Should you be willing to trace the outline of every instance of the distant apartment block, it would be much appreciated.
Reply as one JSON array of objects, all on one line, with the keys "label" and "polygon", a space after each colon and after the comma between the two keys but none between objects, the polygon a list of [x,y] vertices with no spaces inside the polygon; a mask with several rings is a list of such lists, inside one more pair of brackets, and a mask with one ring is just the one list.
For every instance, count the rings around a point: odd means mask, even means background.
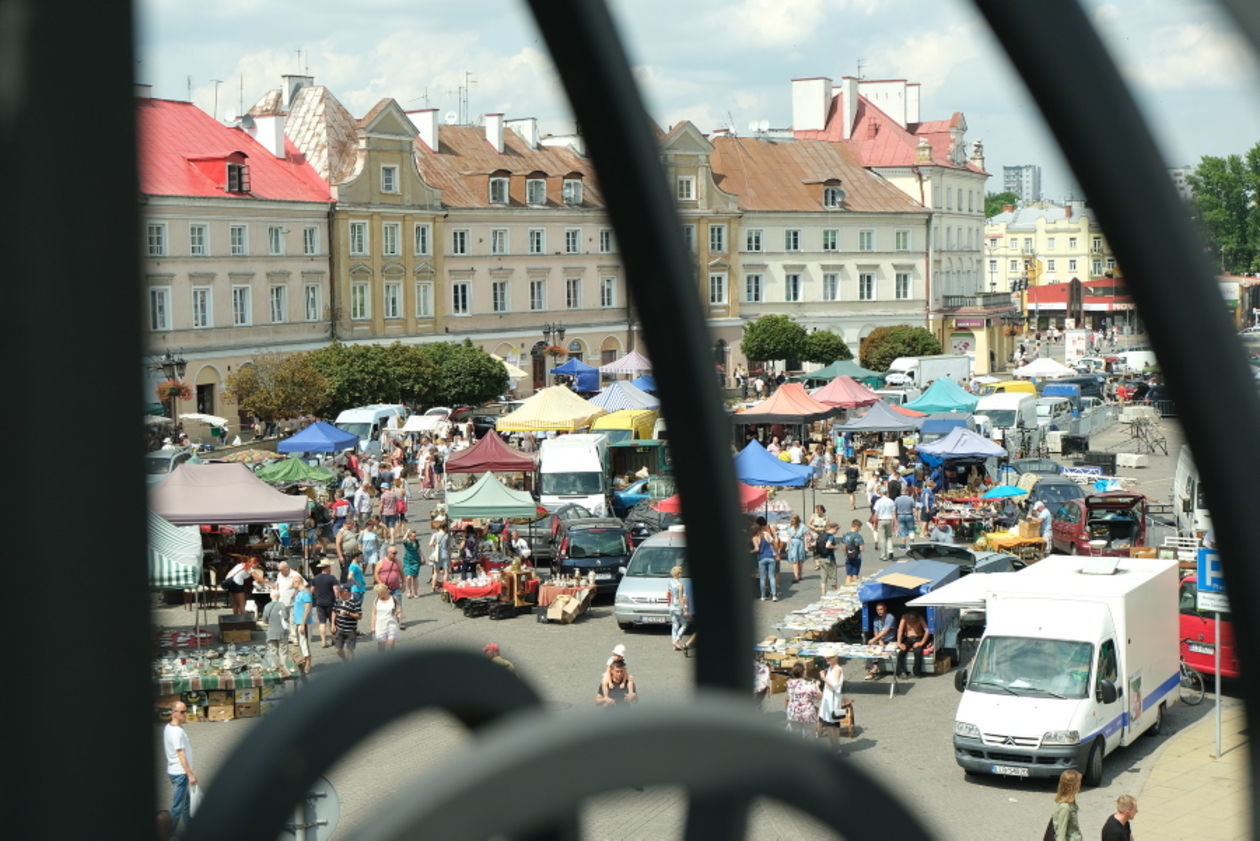
[{"label": "distant apartment block", "polygon": [[1032,203],[1042,200],[1041,175],[1041,169],[1038,165],[1003,166],[1003,191],[1016,193],[1022,203]]}]

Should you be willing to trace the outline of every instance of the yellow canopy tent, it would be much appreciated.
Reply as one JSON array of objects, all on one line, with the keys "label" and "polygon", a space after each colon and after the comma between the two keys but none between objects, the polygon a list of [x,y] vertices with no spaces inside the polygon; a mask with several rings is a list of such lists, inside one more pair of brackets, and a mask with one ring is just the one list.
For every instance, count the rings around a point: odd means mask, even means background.
[{"label": "yellow canopy tent", "polygon": [[586,428],[597,418],[605,414],[604,410],[583,399],[564,386],[553,386],[540,391],[529,398],[515,411],[500,418],[496,424],[497,431],[528,431],[547,430],[570,431]]}]

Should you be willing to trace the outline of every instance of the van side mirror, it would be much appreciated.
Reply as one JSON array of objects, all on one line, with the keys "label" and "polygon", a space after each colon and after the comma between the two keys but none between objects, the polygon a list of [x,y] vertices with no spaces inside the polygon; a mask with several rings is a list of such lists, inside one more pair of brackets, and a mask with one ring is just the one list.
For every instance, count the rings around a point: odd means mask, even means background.
[{"label": "van side mirror", "polygon": [[955,672],[954,681],[955,689],[960,692],[965,690],[968,673],[968,669],[962,668]]},{"label": "van side mirror", "polygon": [[618,569],[619,574],[623,575],[624,576],[627,568],[624,566],[619,566]]},{"label": "van side mirror", "polygon": [[1096,697],[1100,702],[1107,704],[1113,703],[1119,697],[1117,688],[1113,682],[1108,680],[1099,681]]}]

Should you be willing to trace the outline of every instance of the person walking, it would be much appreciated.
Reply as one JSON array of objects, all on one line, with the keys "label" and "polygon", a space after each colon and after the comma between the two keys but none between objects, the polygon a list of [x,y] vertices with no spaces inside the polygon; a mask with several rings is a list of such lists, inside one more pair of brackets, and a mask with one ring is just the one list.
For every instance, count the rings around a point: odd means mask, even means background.
[{"label": "person walking", "polygon": [[373,489],[370,481],[364,481],[357,489],[354,493],[353,501],[357,520],[361,523],[366,524],[371,516],[373,507]]},{"label": "person walking", "polygon": [[818,544],[821,548],[820,563],[821,576],[820,587],[820,595],[825,596],[830,589],[835,589],[838,583],[837,559],[835,553],[837,542],[838,523],[828,522]]},{"label": "person walking", "polygon": [[843,469],[844,481],[844,491],[847,495],[851,510],[856,510],[857,506],[856,501],[856,492],[859,484],[860,476],[860,472],[854,459],[850,458],[847,461]]},{"label": "person walking", "polygon": [[333,643],[339,657],[344,661],[353,660],[358,634],[358,622],[362,616],[361,600],[355,598],[350,590],[343,584],[337,584],[337,600],[334,605],[335,629],[333,636]]},{"label": "person walking", "polygon": [[808,531],[798,514],[792,514],[786,531],[787,537],[787,560],[792,565],[793,577],[793,582],[798,583],[802,580],[803,572],[803,564],[805,556],[805,538]]},{"label": "person walking", "polygon": [[932,525],[937,513],[937,508],[935,484],[931,479],[924,481],[923,489],[919,500],[920,518],[923,536],[929,536]]},{"label": "person walking", "polygon": [[268,648],[276,658],[277,663],[281,664],[285,662],[287,650],[287,642],[290,635],[291,606],[278,599],[277,594],[273,591],[273,596],[264,609],[262,619],[266,625],[265,640]]},{"label": "person walking", "polygon": [[914,519],[916,504],[913,496],[907,493],[902,493],[893,500],[896,519],[898,536],[902,539],[903,551],[908,550],[911,538],[916,532]]},{"label": "person walking", "polygon": [[345,582],[350,558],[359,551],[359,537],[357,520],[351,516],[344,524],[342,528],[337,532],[334,544],[334,548],[338,558],[339,571],[338,580]]},{"label": "person walking", "polygon": [[398,522],[398,508],[399,498],[392,483],[385,486],[380,498],[381,518],[387,532],[386,539],[393,540]]},{"label": "person walking", "polygon": [[828,523],[825,507],[820,504],[815,506],[814,511],[806,521],[806,525],[813,536],[814,542],[815,570],[821,569],[821,560],[823,556],[822,542],[825,537],[825,530]]},{"label": "person walking", "polygon": [[779,548],[779,541],[773,530],[768,525],[764,516],[758,516],[752,535],[752,550],[757,558],[760,583],[761,600],[765,601],[768,597],[778,602],[777,581],[775,570]]},{"label": "person walking", "polygon": [[371,623],[379,651],[391,650],[395,646],[400,628],[400,602],[385,583],[377,583],[374,588],[375,598],[372,609]]},{"label": "person walking", "polygon": [[1078,819],[1078,807],[1076,799],[1081,787],[1082,779],[1081,773],[1073,768],[1062,772],[1059,778],[1055,801],[1055,806],[1046,833],[1046,839],[1053,838],[1053,841],[1084,841]]},{"label": "person walking", "polygon": [[786,686],[786,696],[785,709],[787,724],[787,729],[803,737],[816,734],[819,720],[819,705],[822,698],[822,689],[817,681],[805,677],[805,667],[803,663],[798,662],[793,667]]},{"label": "person walking", "polygon": [[838,651],[835,647],[827,646],[820,653],[825,659],[827,667],[822,676],[823,685],[821,702],[818,710],[817,733],[819,737],[826,731],[830,747],[834,750],[839,750],[839,723],[846,715],[845,708],[852,704],[844,700],[842,693],[844,677]]},{"label": "person walking", "polygon": [[382,542],[382,528],[378,517],[370,517],[359,533],[360,550],[362,555],[363,571],[366,575],[373,575],[380,557]]},{"label": "person walking", "polygon": [[187,716],[187,706],[181,701],[177,701],[171,708],[171,717],[163,732],[163,742],[168,774],[172,787],[172,799],[169,813],[173,832],[179,832],[181,822],[189,818],[190,788],[198,786],[198,779],[193,770],[193,754],[190,741],[184,727]]},{"label": "person walking", "polygon": [[298,587],[291,615],[293,626],[291,641],[297,645],[299,654],[297,661],[300,675],[304,682],[311,669],[310,628],[314,621],[315,608],[313,594],[304,580]]},{"label": "person walking", "polygon": [[423,561],[420,552],[418,537],[414,529],[407,529],[402,541],[403,557],[402,566],[404,579],[403,586],[405,598],[419,598],[418,579]]},{"label": "person walking", "polygon": [[398,557],[399,553],[397,545],[391,544],[386,548],[384,558],[380,561],[376,573],[376,582],[378,586],[382,584],[389,590],[395,605],[395,610],[401,631],[404,622],[402,605],[403,591],[403,566]]},{"label": "person walking", "polygon": [[872,506],[872,525],[876,535],[877,551],[881,551],[883,559],[888,560],[893,559],[894,518],[897,512],[895,503],[882,488]]},{"label": "person walking", "polygon": [[431,535],[428,543],[430,559],[434,566],[431,584],[433,592],[438,592],[448,579],[450,567],[450,542],[447,521],[442,521]]},{"label": "person walking", "polygon": [[1132,835],[1130,823],[1138,812],[1138,806],[1135,798],[1126,794],[1118,797],[1116,803],[1116,812],[1111,815],[1104,824],[1101,833],[1101,841],[1131,841]]},{"label": "person walking", "polygon": [[367,590],[362,554],[357,552],[350,560],[348,571],[348,589],[360,602],[364,597]]},{"label": "person walking", "polygon": [[338,578],[330,573],[331,562],[325,560],[318,565],[319,572],[312,581],[313,598],[321,636],[322,648],[330,647],[329,636],[332,631],[333,613],[336,600],[337,589],[342,585]]},{"label": "person walking", "polygon": [[682,578],[683,568],[675,565],[671,570],[669,580],[667,584],[667,601],[671,623],[671,634],[672,644],[675,651],[683,650],[682,637],[686,622],[686,602],[684,582]]},{"label": "person walking", "polygon": [[[844,550],[845,584],[857,586],[860,582],[860,572],[862,560],[862,550],[864,546],[864,540],[861,533],[861,521],[854,518],[851,522],[851,529],[838,539]],[[831,534],[835,535],[836,525],[832,524]],[[833,558],[833,565],[837,562]]]}]

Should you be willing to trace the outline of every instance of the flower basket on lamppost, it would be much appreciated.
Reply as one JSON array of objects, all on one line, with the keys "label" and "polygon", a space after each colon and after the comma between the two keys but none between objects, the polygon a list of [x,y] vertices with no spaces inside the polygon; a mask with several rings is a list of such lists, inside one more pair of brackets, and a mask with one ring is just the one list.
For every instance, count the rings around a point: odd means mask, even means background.
[{"label": "flower basket on lamppost", "polygon": [[176,400],[188,400],[192,398],[192,388],[182,381],[187,365],[186,359],[168,350],[153,365],[154,370],[161,371],[167,379],[156,387],[157,399],[165,405],[169,402],[169,416],[173,423],[177,416]]},{"label": "flower basket on lamppost", "polygon": [[551,345],[544,348],[544,353],[545,353],[554,359],[560,357],[567,355],[567,350],[563,346],[555,345]]}]

